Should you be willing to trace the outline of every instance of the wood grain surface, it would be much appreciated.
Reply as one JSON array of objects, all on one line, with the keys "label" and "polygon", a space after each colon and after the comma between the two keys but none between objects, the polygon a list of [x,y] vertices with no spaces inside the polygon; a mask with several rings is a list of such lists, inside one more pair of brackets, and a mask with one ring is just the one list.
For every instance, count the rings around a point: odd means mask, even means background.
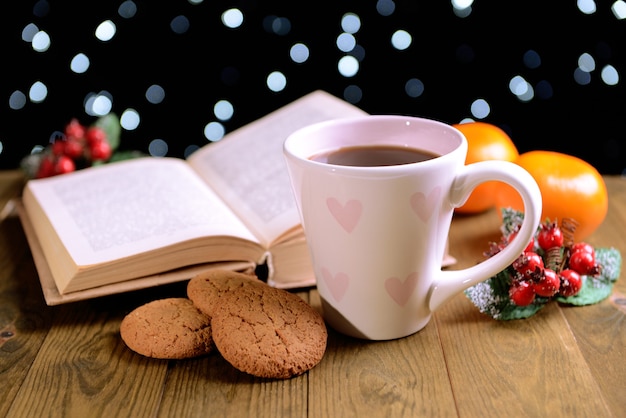
[{"label": "wood grain surface", "polygon": [[[553,302],[528,320],[496,321],[478,311],[462,293],[443,306],[423,330],[406,338],[383,342],[368,342],[347,337],[330,330],[327,351],[321,363],[304,375],[286,380],[263,380],[239,372],[216,353],[191,360],[168,361],[145,358],[129,350],[119,336],[119,325],[124,315],[141,304],[163,297],[184,296],[186,282],[52,307],[45,304],[32,258],[18,218],[10,213],[0,221],[0,416],[7,417],[262,417],[555,417],[622,417],[626,411],[626,283],[623,271],[610,298],[593,306],[567,307]],[[494,210],[478,215],[455,217],[450,237],[450,252],[459,260],[455,268],[467,267],[481,260],[488,242],[499,237],[499,219]],[[626,255],[626,178],[606,176],[610,205],[607,219],[589,240],[595,246],[613,246]],[[1,207],[20,191],[22,178],[13,171],[0,173],[0,203]],[[320,303],[316,289],[305,289],[297,293],[319,309]]]}]

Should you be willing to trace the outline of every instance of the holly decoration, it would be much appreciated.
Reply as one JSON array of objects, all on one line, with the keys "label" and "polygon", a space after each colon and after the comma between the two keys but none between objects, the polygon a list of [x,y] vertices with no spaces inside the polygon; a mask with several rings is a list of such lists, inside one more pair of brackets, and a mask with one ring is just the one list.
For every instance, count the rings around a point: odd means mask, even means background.
[{"label": "holly decoration", "polygon": [[136,157],[142,155],[136,151],[116,152],[120,143],[121,127],[118,116],[112,113],[97,119],[91,126],[83,125],[78,119],[74,118],[66,125],[63,131],[55,131],[51,136],[48,144],[22,159],[21,166],[28,178],[43,178],[71,172],[84,168],[109,162]]},{"label": "holly decoration", "polygon": [[[573,242],[573,234],[577,223],[571,219],[564,219],[559,222],[546,219],[538,228],[533,238],[519,257],[508,267],[494,276],[467,289],[465,293],[469,299],[480,311],[498,320],[508,320],[528,318],[536,313],[552,300],[565,304],[581,306],[598,303],[609,296],[620,274],[622,260],[620,252],[614,248],[595,248],[586,242]],[[499,252],[515,238],[523,220],[523,213],[509,208],[503,208],[502,240],[490,243],[485,256],[490,257]]]}]

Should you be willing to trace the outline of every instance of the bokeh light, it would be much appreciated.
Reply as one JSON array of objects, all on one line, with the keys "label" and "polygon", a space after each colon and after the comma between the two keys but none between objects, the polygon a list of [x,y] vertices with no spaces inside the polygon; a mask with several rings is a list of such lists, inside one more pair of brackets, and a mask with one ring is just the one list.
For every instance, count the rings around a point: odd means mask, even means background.
[{"label": "bokeh light", "polygon": [[[425,3],[382,0],[345,5],[322,3],[316,9],[298,10],[292,6],[270,7],[260,2],[241,2],[234,6],[200,0],[155,4],[124,0],[117,4],[73,4],[40,0],[24,7],[2,27],[2,54],[13,59],[1,87],[4,125],[0,131],[0,162],[3,167],[15,167],[23,156],[75,116],[88,122],[112,112],[120,115],[123,143],[151,155],[185,157],[203,145],[223,139],[228,133],[315,89],[324,89],[372,113],[398,113],[420,115],[450,122],[481,119],[505,127],[522,150],[540,147],[575,153],[607,172],[620,173],[626,170],[626,156],[620,110],[626,108],[626,93],[621,76],[626,66],[626,47],[623,42],[626,1],[581,0],[571,3],[550,2],[538,9],[533,4],[501,2],[488,5],[471,0]],[[600,141],[595,148],[577,149],[572,137],[593,135]],[[567,135],[554,117],[559,112],[578,122]],[[560,22],[559,37],[554,36],[554,22]],[[2,5],[6,16],[12,6]]]}]

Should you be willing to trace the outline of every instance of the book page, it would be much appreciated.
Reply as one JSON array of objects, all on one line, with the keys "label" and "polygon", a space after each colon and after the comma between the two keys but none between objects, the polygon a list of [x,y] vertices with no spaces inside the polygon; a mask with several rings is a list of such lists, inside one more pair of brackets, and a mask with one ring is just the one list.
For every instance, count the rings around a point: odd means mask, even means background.
[{"label": "book page", "polygon": [[205,146],[188,157],[188,161],[227,203],[259,238],[264,245],[268,246],[283,233],[300,225],[300,220],[292,190],[282,148],[285,140],[293,131],[313,123],[336,118],[360,116],[366,113],[353,105],[322,91],[315,91],[225,136],[222,140]]},{"label": "book page", "polygon": [[109,164],[55,177],[30,181],[27,185],[37,199],[77,265],[97,264],[130,256],[177,242],[210,235],[227,235],[255,241],[254,237],[245,226],[198,177],[182,159],[146,157]]}]

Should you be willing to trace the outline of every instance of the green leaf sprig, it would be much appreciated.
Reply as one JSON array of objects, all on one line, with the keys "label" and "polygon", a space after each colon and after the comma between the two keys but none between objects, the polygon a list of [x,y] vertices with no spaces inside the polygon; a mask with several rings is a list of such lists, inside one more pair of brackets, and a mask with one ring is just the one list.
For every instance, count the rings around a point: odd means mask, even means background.
[{"label": "green leaf sprig", "polygon": [[[536,297],[530,305],[520,306],[513,303],[509,295],[509,290],[515,274],[514,269],[510,266],[492,277],[467,289],[464,293],[480,312],[488,315],[497,320],[509,320],[529,318],[535,314],[547,304],[553,300],[565,304],[579,306],[595,304],[607,298],[612,292],[614,284],[620,276],[622,261],[622,256],[617,249],[609,247],[607,248],[595,248],[596,263],[601,267],[599,274],[593,276],[585,275],[581,277],[583,282],[582,287],[578,293],[573,296],[565,297],[557,293],[552,297]],[[502,236],[507,236],[519,228],[523,219],[523,213],[509,208],[502,209],[503,221],[501,228]],[[541,255],[545,262],[549,262],[549,254],[538,247],[537,252]]]}]

